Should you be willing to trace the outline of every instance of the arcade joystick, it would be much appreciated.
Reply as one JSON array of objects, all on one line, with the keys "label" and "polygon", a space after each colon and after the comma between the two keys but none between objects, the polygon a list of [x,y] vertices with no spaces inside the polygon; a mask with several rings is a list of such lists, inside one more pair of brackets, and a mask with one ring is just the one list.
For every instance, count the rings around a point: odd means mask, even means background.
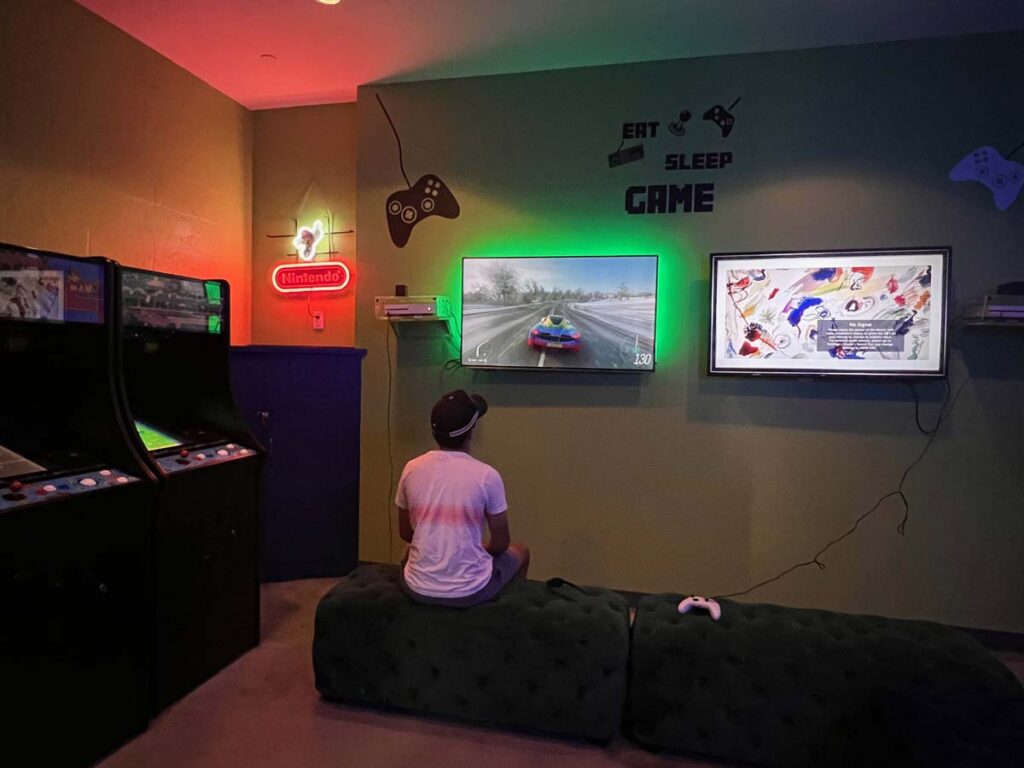
[{"label": "arcade joystick", "polygon": [[9,485],[9,489],[11,493],[16,494],[20,493],[23,487],[23,482],[16,480],[12,480]]},{"label": "arcade joystick", "polygon": [[189,452],[187,449],[183,449],[179,452],[179,456],[182,458],[186,458],[189,456]]}]

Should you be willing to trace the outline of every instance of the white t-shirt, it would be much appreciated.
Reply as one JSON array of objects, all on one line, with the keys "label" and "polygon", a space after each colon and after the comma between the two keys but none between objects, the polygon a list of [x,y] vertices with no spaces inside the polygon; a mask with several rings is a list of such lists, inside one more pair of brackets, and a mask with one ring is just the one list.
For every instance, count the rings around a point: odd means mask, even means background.
[{"label": "white t-shirt", "polygon": [[484,547],[485,515],[495,515],[507,511],[507,503],[502,479],[495,469],[462,451],[433,450],[406,463],[398,484],[395,502],[400,508],[408,510],[414,531],[404,572],[406,583],[415,593],[429,597],[464,597],[476,593],[491,579],[493,559]]}]

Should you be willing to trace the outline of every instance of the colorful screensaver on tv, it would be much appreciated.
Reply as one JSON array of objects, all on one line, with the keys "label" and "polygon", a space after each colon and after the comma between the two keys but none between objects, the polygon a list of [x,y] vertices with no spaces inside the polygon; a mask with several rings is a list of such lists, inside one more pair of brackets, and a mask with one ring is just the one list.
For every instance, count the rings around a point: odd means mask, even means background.
[{"label": "colorful screensaver on tv", "polygon": [[942,253],[863,252],[852,254],[714,256],[713,262],[712,372],[860,374],[936,374],[944,370],[946,261]]},{"label": "colorful screensaver on tv", "polygon": [[462,364],[469,366],[497,368],[554,368],[574,370],[654,370],[657,279],[657,256],[466,258],[463,262]]}]

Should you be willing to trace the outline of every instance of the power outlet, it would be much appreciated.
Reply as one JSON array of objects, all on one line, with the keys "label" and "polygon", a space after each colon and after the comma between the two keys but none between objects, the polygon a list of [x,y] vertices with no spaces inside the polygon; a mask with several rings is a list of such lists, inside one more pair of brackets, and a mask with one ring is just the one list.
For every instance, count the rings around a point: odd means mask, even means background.
[{"label": "power outlet", "polygon": [[314,330],[324,330],[325,324],[325,312],[322,310],[312,310],[312,326]]}]

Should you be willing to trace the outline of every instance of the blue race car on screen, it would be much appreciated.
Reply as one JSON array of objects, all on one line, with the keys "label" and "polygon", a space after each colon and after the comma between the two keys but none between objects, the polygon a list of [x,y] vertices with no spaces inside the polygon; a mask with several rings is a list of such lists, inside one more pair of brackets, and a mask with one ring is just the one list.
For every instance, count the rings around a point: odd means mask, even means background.
[{"label": "blue race car on screen", "polygon": [[581,334],[569,320],[560,315],[550,315],[545,317],[530,330],[527,340],[529,347],[545,349],[562,349],[572,351],[578,351],[582,345]]}]

